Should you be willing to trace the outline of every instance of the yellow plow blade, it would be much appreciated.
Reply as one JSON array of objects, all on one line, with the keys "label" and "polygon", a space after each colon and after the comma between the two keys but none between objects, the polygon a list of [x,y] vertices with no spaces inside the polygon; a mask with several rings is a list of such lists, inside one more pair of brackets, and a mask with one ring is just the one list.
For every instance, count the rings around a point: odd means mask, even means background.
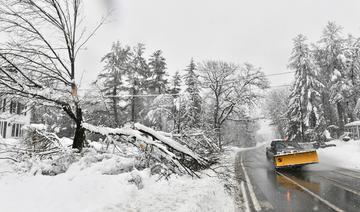
[{"label": "yellow plow blade", "polygon": [[288,154],[279,155],[275,155],[274,158],[274,163],[276,168],[282,167],[293,166],[310,164],[319,162],[318,158],[317,153],[316,151],[308,151],[306,152],[300,152]]}]

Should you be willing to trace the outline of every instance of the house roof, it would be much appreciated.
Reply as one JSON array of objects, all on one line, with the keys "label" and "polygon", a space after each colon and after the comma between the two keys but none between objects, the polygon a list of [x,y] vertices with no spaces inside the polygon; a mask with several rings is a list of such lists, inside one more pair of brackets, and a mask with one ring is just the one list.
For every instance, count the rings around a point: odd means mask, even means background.
[{"label": "house roof", "polygon": [[353,121],[355,122],[351,122],[345,125],[345,127],[358,126],[360,126],[360,121]]}]

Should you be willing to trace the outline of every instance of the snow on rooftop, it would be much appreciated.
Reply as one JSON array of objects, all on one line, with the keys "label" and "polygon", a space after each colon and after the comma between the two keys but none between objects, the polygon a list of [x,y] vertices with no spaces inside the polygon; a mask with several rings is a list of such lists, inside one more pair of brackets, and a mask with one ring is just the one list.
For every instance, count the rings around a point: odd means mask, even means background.
[{"label": "snow on rooftop", "polygon": [[351,122],[345,125],[345,127],[355,126],[359,126],[360,125],[360,121],[353,121],[355,122]]}]

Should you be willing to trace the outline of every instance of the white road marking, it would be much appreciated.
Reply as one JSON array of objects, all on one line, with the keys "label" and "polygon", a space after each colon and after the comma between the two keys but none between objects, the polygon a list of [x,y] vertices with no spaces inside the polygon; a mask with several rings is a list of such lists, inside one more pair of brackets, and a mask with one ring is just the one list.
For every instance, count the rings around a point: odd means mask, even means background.
[{"label": "white road marking", "polygon": [[254,206],[254,209],[257,211],[261,211],[261,207],[258,200],[257,199],[255,193],[253,189],[253,187],[250,181],[250,179],[247,173],[243,163],[243,158],[241,155],[241,164],[245,177],[245,178],[247,185],[249,191],[250,197]]},{"label": "white road marking", "polygon": [[353,175],[348,173],[345,173],[337,171],[333,171],[331,172],[337,173],[342,175],[351,177],[355,178],[360,179],[360,177],[358,176]]},{"label": "white road marking", "polygon": [[277,171],[275,172],[280,175],[286,179],[299,187],[303,190],[310,194],[311,195],[316,198],[320,201],[328,206],[334,210],[338,212],[345,212],[345,211],[332,204],[328,201],[322,198],[308,189],[296,182],[290,178],[281,173]]},{"label": "white road marking", "polygon": [[245,188],[243,180],[240,185],[241,194],[243,197],[245,208],[245,212],[250,212],[249,202],[247,197]]},{"label": "white road marking", "polygon": [[321,176],[319,177],[326,179],[333,182],[333,186],[334,185],[345,190],[354,194],[360,196],[360,192],[354,190],[346,187],[342,185],[341,184],[340,182],[326,177],[319,175],[317,176]]}]

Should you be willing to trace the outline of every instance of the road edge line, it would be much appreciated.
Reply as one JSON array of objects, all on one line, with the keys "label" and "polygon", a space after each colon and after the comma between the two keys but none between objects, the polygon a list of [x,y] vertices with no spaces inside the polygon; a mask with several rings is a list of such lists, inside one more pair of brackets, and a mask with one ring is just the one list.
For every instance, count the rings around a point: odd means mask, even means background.
[{"label": "road edge line", "polygon": [[319,175],[318,176],[332,182],[334,186],[338,187],[344,190],[354,194],[358,196],[360,196],[360,191],[357,191],[350,188],[348,188],[341,184],[339,181],[331,179],[331,178],[326,177]]},{"label": "road edge line", "polygon": [[277,171],[275,172],[280,175],[286,179],[299,187],[303,190],[305,191],[325,204],[334,210],[338,212],[345,212],[345,210],[341,209],[336,206],[332,204],[328,201],[322,198],[318,195],[314,193],[308,189],[298,183],[285,175]]},{"label": "road edge line", "polygon": [[250,212],[250,208],[249,203],[246,192],[243,180],[240,184],[241,196],[242,194],[244,202],[245,208],[245,212]]},{"label": "road edge line", "polygon": [[243,163],[243,158],[241,155],[241,164],[245,177],[246,182],[249,192],[250,198],[253,204],[255,210],[257,211],[261,211],[261,207],[259,201],[258,201],[254,191],[253,188],[252,183],[251,185],[250,179],[247,173]]}]

